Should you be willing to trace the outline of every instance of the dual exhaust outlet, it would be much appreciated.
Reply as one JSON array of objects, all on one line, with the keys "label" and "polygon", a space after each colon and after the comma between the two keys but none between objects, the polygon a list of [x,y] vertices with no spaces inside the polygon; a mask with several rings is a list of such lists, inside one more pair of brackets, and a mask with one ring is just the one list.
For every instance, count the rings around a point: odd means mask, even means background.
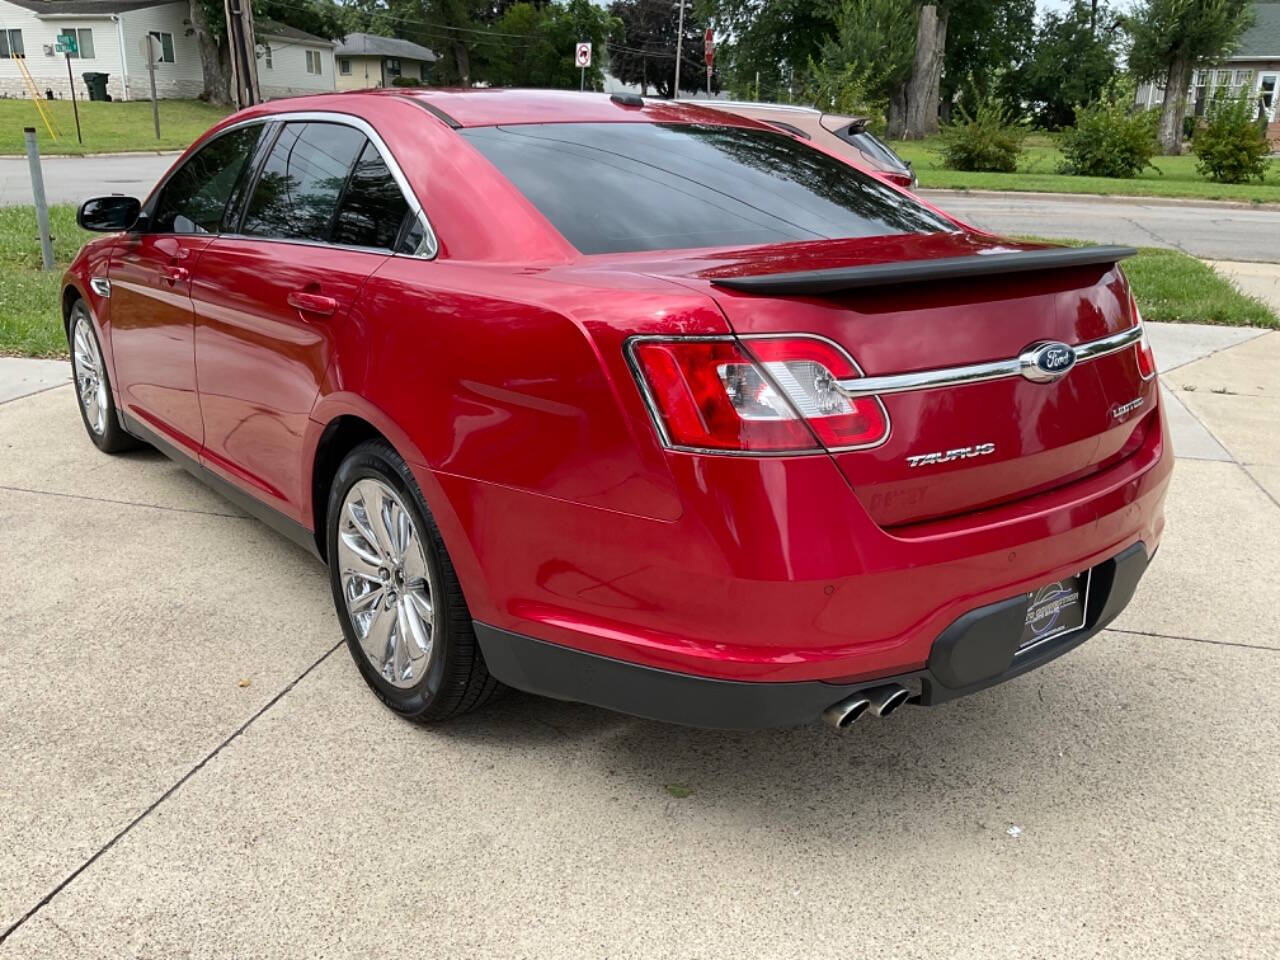
[{"label": "dual exhaust outlet", "polygon": [[910,690],[895,683],[861,690],[825,709],[823,715],[824,722],[839,730],[845,730],[865,714],[869,712],[880,718],[885,718],[911,699]]}]

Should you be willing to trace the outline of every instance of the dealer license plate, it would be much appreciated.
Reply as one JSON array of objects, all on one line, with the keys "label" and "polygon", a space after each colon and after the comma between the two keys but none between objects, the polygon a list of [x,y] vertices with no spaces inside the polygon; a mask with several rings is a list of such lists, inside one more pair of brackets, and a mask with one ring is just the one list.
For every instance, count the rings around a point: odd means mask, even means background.
[{"label": "dealer license plate", "polygon": [[1078,630],[1084,627],[1090,570],[1079,575],[1046,585],[1030,593],[1025,624],[1016,653],[1020,654],[1050,640]]}]

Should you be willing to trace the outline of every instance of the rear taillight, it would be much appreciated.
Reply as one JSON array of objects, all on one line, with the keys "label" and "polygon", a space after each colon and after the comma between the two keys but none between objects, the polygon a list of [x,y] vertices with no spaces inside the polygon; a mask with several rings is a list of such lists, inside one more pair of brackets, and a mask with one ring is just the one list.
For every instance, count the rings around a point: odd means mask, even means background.
[{"label": "rear taillight", "polygon": [[1136,347],[1138,364],[1140,373],[1144,380],[1149,380],[1156,375],[1156,367],[1154,357],[1147,336],[1140,312],[1135,299],[1131,296],[1131,312],[1136,324],[1142,331],[1141,337]]},{"label": "rear taillight", "polygon": [[771,337],[743,339],[636,339],[628,347],[664,444],[673,448],[731,453],[803,453],[878,445],[888,434],[888,420],[883,406],[876,397],[849,399],[836,389],[836,381],[861,376],[857,367],[843,351],[828,341],[807,337]]}]

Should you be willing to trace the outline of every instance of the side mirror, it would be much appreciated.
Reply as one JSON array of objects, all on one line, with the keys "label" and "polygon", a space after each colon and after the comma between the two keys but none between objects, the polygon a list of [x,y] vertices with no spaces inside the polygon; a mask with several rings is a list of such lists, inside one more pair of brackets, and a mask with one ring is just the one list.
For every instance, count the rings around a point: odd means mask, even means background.
[{"label": "side mirror", "polygon": [[137,222],[141,209],[141,204],[138,199],[119,195],[113,195],[89,199],[82,203],[77,212],[77,224],[88,231],[112,233],[127,230]]}]

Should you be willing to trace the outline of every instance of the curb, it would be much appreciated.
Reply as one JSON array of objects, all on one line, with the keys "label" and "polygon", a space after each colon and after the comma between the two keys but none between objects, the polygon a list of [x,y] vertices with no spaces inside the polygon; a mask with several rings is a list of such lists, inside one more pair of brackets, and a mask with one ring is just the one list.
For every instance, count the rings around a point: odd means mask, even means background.
[{"label": "curb", "polygon": [[963,197],[967,196],[1009,199],[1034,199],[1065,200],[1101,204],[1134,204],[1181,207],[1209,206],[1227,209],[1241,209],[1265,212],[1280,212],[1280,202],[1257,202],[1195,198],[1179,198],[1125,195],[1104,195],[1084,193],[1065,193],[1038,191],[1002,191],[977,189],[919,188],[916,192],[923,197]]}]

